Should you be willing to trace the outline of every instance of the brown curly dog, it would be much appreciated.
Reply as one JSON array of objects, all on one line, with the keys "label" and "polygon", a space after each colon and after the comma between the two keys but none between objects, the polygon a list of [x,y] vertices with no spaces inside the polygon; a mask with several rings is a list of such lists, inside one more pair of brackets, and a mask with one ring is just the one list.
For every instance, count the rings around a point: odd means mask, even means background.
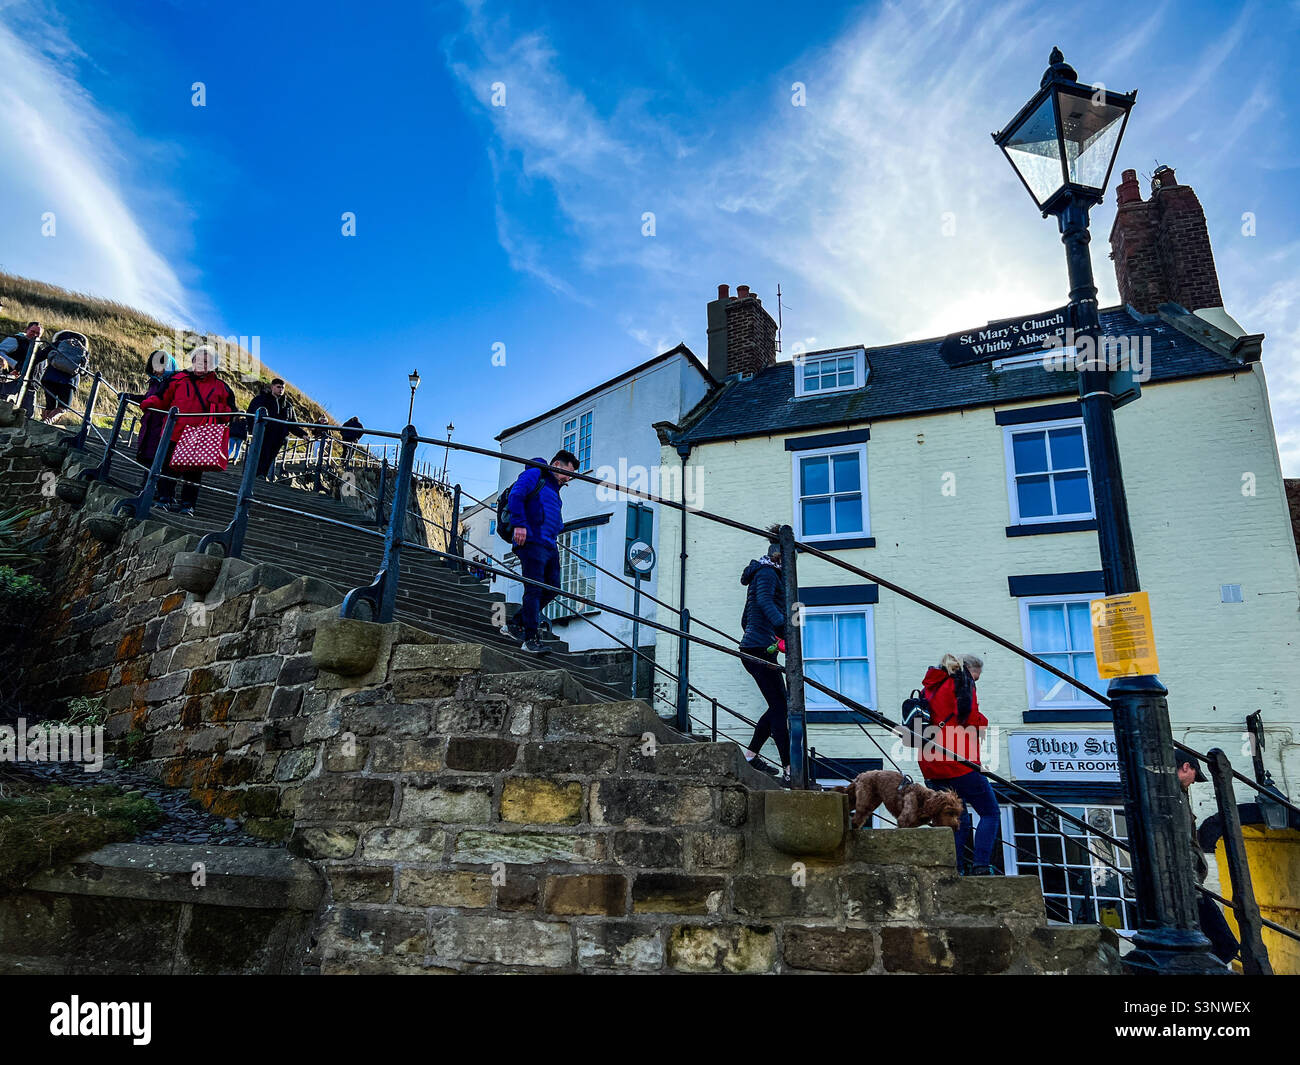
[{"label": "brown curly dog", "polygon": [[928,825],[957,829],[963,812],[963,801],[954,792],[930,790],[895,771],[875,770],[859,774],[847,787],[835,789],[848,794],[855,812],[851,823],[855,829],[862,827],[882,802],[901,829]]}]

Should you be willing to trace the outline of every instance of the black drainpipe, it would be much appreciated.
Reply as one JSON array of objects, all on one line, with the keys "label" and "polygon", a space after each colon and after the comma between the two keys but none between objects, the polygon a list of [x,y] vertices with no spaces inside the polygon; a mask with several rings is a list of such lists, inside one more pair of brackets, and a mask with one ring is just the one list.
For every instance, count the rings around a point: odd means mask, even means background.
[{"label": "black drainpipe", "polygon": [[[676,713],[678,730],[690,733],[689,700],[689,640],[679,636],[678,684]],[[679,511],[681,521],[679,612],[679,627],[684,634],[689,631],[690,616],[686,604],[686,568],[688,555],[687,548],[686,511],[684,507]],[[682,476],[682,503],[686,503],[686,464],[692,449],[690,444],[678,443],[675,448],[681,460]]]}]

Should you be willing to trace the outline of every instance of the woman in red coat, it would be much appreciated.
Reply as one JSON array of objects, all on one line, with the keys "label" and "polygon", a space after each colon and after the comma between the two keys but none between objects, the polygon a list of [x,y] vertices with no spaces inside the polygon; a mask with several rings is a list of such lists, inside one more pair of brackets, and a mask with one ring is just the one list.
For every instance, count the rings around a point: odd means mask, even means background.
[{"label": "woman in red coat", "polygon": [[[198,347],[191,354],[191,370],[175,373],[160,394],[149,395],[140,402],[143,409],[157,408],[165,412],[175,405],[181,414],[214,413],[230,413],[236,408],[234,392],[216,376],[218,357],[216,351],[208,347]],[[178,502],[159,504],[169,510],[185,515],[193,515],[203,471],[186,469],[172,472],[183,482]],[[225,418],[185,418],[177,417],[173,428],[164,465],[164,469],[170,469],[170,461],[182,434],[188,426],[230,420]],[[174,480],[167,478],[168,484],[159,483],[159,497],[164,500],[174,497]]]},{"label": "woman in red coat", "polygon": [[980,765],[980,738],[989,721],[979,710],[975,683],[982,673],[982,660],[970,654],[961,656],[944,655],[941,665],[928,670],[923,681],[923,687],[931,709],[931,733],[920,754],[920,768],[928,787],[954,791],[963,799],[964,811],[956,835],[956,847],[960,869],[972,828],[971,808],[981,817],[974,839],[974,857],[970,875],[991,875],[994,871],[991,864],[993,848],[996,842],[1000,809],[988,778],[960,760]]}]

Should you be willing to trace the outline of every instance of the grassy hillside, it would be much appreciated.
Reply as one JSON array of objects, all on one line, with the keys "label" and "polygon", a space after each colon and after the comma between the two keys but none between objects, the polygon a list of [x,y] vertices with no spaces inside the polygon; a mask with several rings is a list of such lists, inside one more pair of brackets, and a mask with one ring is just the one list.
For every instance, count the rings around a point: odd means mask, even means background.
[{"label": "grassy hillside", "polygon": [[[216,343],[222,339],[211,335],[186,337],[182,342],[183,352],[175,351],[177,330],[123,304],[62,289],[52,285],[0,272],[0,298],[4,299],[0,319],[0,337],[23,331],[28,321],[37,320],[43,324],[47,341],[59,330],[72,329],[90,338],[90,369],[99,371],[108,383],[120,391],[142,391],[145,380],[144,366],[149,353],[160,346],[173,354],[182,368],[189,367],[188,351],[200,343]],[[256,364],[245,350],[232,351],[223,343],[223,367],[217,372],[233,389],[243,410],[256,393],[258,380],[267,381],[281,375],[265,364]],[[289,382],[285,388],[294,401],[300,420],[336,424],[334,416]],[[107,396],[95,405],[100,418],[116,404]]]}]

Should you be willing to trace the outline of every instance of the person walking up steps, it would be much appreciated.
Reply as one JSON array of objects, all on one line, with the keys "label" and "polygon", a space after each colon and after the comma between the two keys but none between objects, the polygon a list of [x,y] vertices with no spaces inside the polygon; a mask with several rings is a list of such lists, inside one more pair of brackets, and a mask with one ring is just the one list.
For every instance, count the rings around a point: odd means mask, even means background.
[{"label": "person walking up steps", "polygon": [[[785,633],[785,590],[780,544],[773,542],[763,558],[751,560],[742,573],[739,581],[746,589],[746,601],[741,620],[743,631],[739,649],[743,654],[775,664]],[[759,719],[749,748],[743,753],[752,766],[772,775],[777,775],[761,758],[761,749],[770,737],[775,743],[781,759],[783,779],[788,780],[790,760],[790,744],[786,684],[783,671],[742,659],[742,664],[754,679],[766,704],[766,709]]]},{"label": "person walking up steps", "polygon": [[[558,471],[545,470],[546,462],[541,456],[530,460],[534,465],[524,471],[509,490],[504,509],[508,515],[510,541],[520,561],[524,580],[536,581],[559,588],[560,576],[557,537],[563,525],[560,489],[571,480],[571,473],[578,468],[578,459],[568,450],[560,450],[548,463]],[[538,639],[541,613],[558,593],[525,583],[522,606],[513,623],[501,626],[503,634],[521,644],[523,650],[532,654],[548,653]]]}]

